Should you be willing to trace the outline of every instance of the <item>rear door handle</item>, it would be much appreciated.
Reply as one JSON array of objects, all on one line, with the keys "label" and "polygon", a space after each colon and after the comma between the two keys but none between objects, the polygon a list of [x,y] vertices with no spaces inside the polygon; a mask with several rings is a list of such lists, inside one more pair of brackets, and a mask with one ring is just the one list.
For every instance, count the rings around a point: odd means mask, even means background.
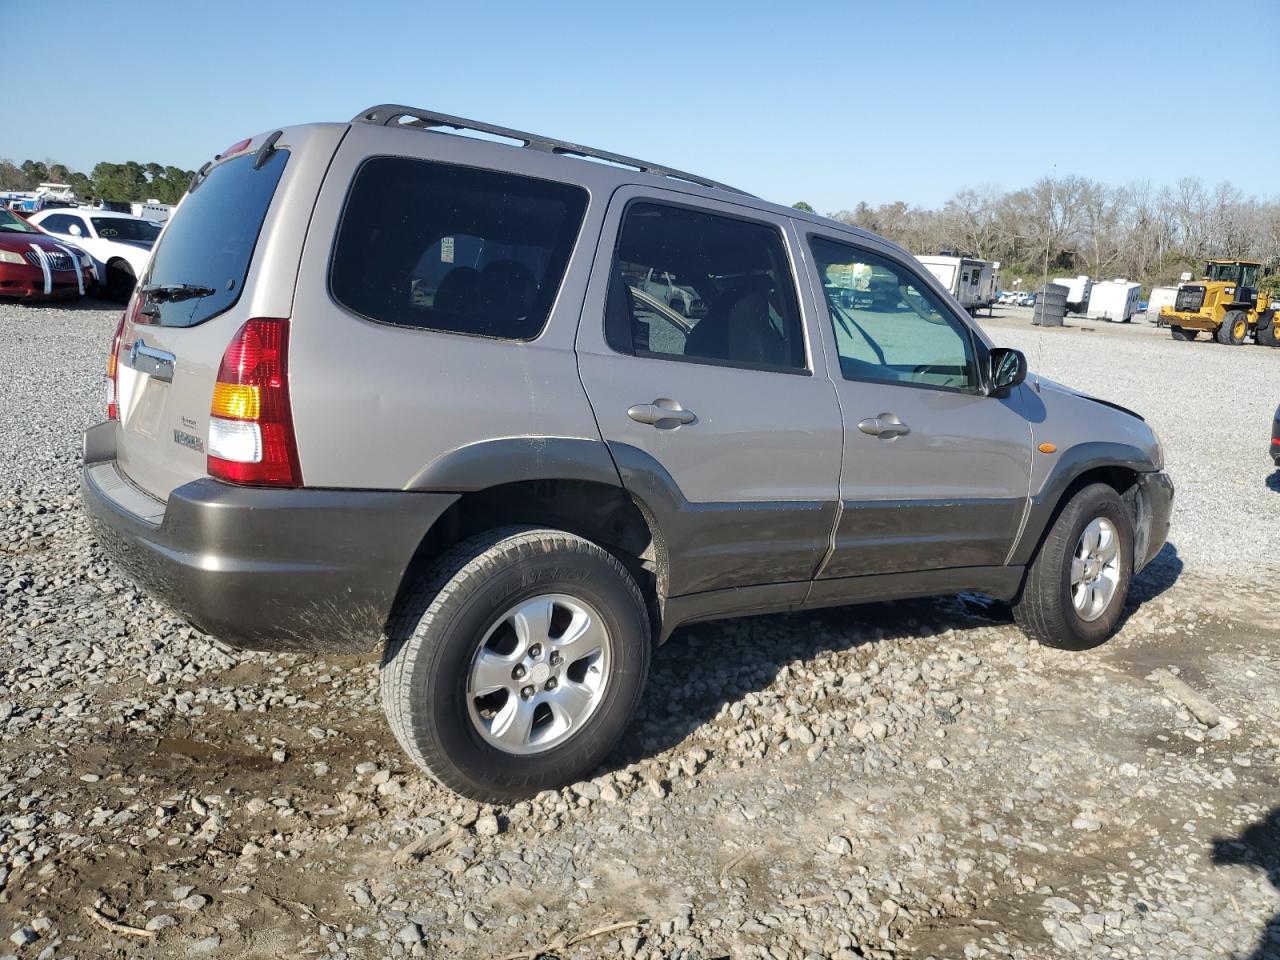
[{"label": "rear door handle", "polygon": [[693,412],[682,407],[679,402],[666,398],[659,398],[650,403],[633,405],[627,411],[628,417],[637,422],[654,426],[660,429],[670,429],[680,426],[694,423],[697,419]]},{"label": "rear door handle", "polygon": [[898,418],[895,414],[884,412],[875,417],[865,419],[859,422],[858,429],[863,433],[885,439],[890,439],[910,433],[909,427]]}]

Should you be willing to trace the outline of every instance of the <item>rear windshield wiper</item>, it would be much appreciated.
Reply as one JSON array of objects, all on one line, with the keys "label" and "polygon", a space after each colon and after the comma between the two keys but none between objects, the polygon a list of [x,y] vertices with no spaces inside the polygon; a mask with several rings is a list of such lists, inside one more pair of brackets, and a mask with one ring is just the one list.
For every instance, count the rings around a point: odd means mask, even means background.
[{"label": "rear windshield wiper", "polygon": [[141,292],[156,302],[176,302],[196,298],[208,297],[216,292],[213,288],[205,286],[181,283],[173,284],[157,284],[144,286]]}]

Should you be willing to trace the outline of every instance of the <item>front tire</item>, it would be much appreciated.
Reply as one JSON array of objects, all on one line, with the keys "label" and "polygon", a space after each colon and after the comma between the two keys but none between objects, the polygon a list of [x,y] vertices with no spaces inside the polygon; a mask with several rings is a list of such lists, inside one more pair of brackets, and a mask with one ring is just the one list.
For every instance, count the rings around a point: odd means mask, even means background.
[{"label": "front tire", "polygon": [[1105,484],[1093,484],[1080,489],[1064,507],[1050,529],[1029,568],[1021,594],[1012,607],[1016,622],[1028,636],[1047,646],[1076,650],[1088,649],[1103,643],[1113,634],[1129,590],[1133,566],[1133,526],[1128,510],[1114,489]]},{"label": "front tire", "polygon": [[1215,335],[1218,343],[1225,345],[1239,345],[1244,342],[1248,329],[1247,319],[1243,311],[1233,310],[1226,313]]},{"label": "front tire", "polygon": [[419,589],[406,598],[390,622],[381,673],[383,706],[393,731],[408,756],[441,784],[465,796],[488,802],[513,801],[573,782],[594,770],[619,741],[639,704],[649,664],[652,641],[646,604],[633,578],[615,557],[589,540],[559,530],[510,527],[479,534],[444,555]]},{"label": "front tire", "polygon": [[123,303],[128,301],[136,284],[136,277],[130,265],[123,261],[114,261],[107,266],[107,288],[108,296],[114,301]]}]

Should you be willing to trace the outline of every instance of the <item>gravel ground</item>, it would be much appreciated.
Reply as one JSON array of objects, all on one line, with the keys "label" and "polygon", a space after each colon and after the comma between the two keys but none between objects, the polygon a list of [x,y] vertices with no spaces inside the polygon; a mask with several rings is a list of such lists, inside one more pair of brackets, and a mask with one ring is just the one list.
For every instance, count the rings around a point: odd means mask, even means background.
[{"label": "gravel ground", "polygon": [[682,630],[657,654],[648,695],[628,740],[594,779],[505,808],[460,801],[409,770],[382,721],[372,660],[226,653],[118,577],[88,533],[77,504],[77,432],[99,417],[101,369],[117,311],[94,304],[77,310],[0,305],[0,633],[7,647],[0,668],[0,959],[122,957],[441,957],[1078,958],[1280,957],[1280,617],[1262,564],[1276,536],[1280,492],[1261,458],[1280,351],[1174,343],[1143,329],[1031,331],[1016,314],[985,321],[999,341],[1023,347],[1043,373],[1147,412],[1165,439],[1180,498],[1170,550],[1137,581],[1134,603],[1117,638],[1086,655],[1042,649],[1024,640],[1001,605],[966,597],[727,621]]}]

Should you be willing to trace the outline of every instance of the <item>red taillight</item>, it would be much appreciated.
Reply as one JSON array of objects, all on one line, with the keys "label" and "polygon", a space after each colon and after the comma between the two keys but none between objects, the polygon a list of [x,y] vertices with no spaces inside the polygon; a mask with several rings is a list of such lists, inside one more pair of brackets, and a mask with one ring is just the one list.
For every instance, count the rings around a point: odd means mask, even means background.
[{"label": "red taillight", "polygon": [[299,487],[302,483],[288,393],[287,356],[289,324],[286,319],[254,319],[245,322],[227,348],[220,365],[211,405],[207,467],[209,475],[235,484]]},{"label": "red taillight", "polygon": [[122,313],[114,334],[110,353],[107,364],[107,416],[109,420],[119,420],[119,390],[118,357],[126,315]]}]

